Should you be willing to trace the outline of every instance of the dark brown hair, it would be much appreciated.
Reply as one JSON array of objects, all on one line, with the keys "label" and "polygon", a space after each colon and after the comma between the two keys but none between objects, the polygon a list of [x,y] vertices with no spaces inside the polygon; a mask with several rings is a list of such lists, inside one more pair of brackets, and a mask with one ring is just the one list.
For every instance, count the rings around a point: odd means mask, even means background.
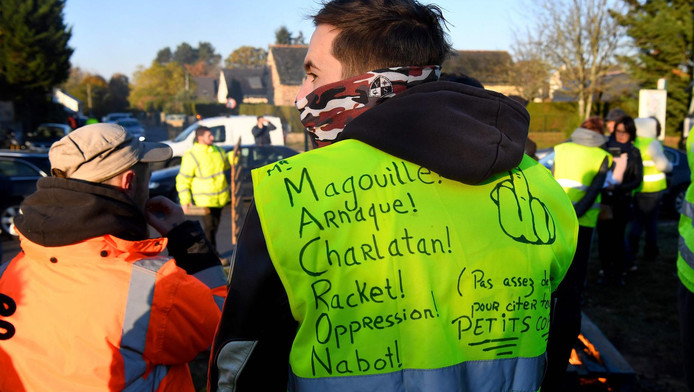
[{"label": "dark brown hair", "polygon": [[614,128],[616,134],[619,124],[623,124],[625,131],[629,134],[630,138],[630,142],[633,142],[636,138],[636,127],[632,117],[628,116],[624,116],[616,122]]},{"label": "dark brown hair", "polygon": [[343,66],[343,77],[347,78],[372,70],[398,66],[414,66],[441,65],[451,49],[444,30],[446,22],[439,7],[435,5],[423,5],[414,0],[333,0],[323,4],[323,8],[312,18],[316,26],[323,24],[336,27],[339,31],[333,43],[332,54]]},{"label": "dark brown hair", "polygon": [[208,127],[202,126],[200,126],[196,129],[195,134],[196,132],[196,137],[195,141],[197,142],[198,138],[203,135],[207,132],[211,132],[211,131]]},{"label": "dark brown hair", "polygon": [[605,125],[603,120],[598,116],[592,116],[587,119],[581,123],[580,127],[592,130],[601,134],[601,135],[605,133]]}]

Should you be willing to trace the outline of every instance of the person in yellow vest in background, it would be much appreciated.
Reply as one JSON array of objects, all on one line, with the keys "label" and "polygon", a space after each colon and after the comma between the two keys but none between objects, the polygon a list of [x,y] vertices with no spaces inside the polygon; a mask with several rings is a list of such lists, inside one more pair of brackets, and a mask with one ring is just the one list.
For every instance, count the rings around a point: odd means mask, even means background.
[{"label": "person in yellow vest in background", "polygon": [[410,0],[336,0],[325,3],[313,18],[316,26],[304,62],[306,76],[295,102],[316,149],[253,171],[254,198],[238,242],[228,295],[211,356],[208,391],[286,390],[297,391],[538,391],[543,375],[552,293],[566,273],[575,250],[578,224],[571,202],[547,169],[523,153],[530,117],[523,106],[502,94],[450,81],[438,81],[440,67],[450,50],[440,8]]},{"label": "person in yellow vest in background", "polygon": [[612,156],[601,147],[608,141],[602,133],[602,127],[595,129],[579,127],[572,133],[570,141],[554,146],[555,157],[552,169],[555,178],[575,205],[579,224],[578,241],[575,255],[569,271],[556,292],[556,305],[554,309],[547,346],[548,362],[547,374],[542,385],[542,391],[559,391],[566,390],[565,381],[566,370],[570,354],[580,332],[581,316],[581,300],[586,277],[593,233],[596,226],[600,207],[600,191],[604,186],[608,168],[612,166]]},{"label": "person in yellow vest in background", "polygon": [[[677,270],[680,281],[679,294],[680,329],[682,345],[684,372],[689,391],[694,392],[694,171],[692,171],[692,181],[687,190],[682,208],[679,224],[679,250],[677,262]],[[694,168],[694,138],[690,137],[686,141],[687,151],[687,159],[690,167]],[[689,132],[692,135],[694,128]]]},{"label": "person in yellow vest in background", "polygon": [[660,201],[667,187],[666,174],[672,171],[672,164],[666,156],[661,142],[657,139],[660,133],[660,125],[657,119],[651,117],[634,119],[637,135],[634,145],[640,150],[642,156],[644,171],[643,182],[634,195],[634,203],[635,215],[632,221],[628,237],[628,243],[630,256],[628,262],[633,263],[629,267],[631,271],[637,269],[636,258],[639,252],[641,235],[645,230],[645,244],[643,258],[648,261],[654,261],[659,253],[657,241],[657,225]]},{"label": "person in yellow vest in background", "polygon": [[208,208],[210,212],[203,215],[203,223],[205,234],[216,249],[216,235],[219,225],[222,209],[230,200],[230,192],[225,172],[231,168],[227,155],[220,147],[214,145],[214,136],[208,128],[201,126],[196,129],[196,140],[192,148],[183,155],[179,173],[176,178],[176,186],[180,203],[185,213],[188,213],[192,205]]}]

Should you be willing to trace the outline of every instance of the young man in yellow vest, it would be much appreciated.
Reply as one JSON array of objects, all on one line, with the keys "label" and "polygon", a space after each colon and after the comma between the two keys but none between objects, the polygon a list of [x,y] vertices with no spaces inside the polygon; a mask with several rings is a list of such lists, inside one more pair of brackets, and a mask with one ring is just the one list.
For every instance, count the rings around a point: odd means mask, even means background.
[{"label": "young man in yellow vest", "polygon": [[209,213],[203,215],[203,222],[205,234],[216,249],[216,235],[223,207],[230,201],[230,190],[224,173],[231,168],[226,153],[219,147],[214,144],[214,136],[208,128],[200,126],[196,131],[196,141],[191,149],[184,154],[181,161],[180,171],[176,178],[176,185],[180,203],[186,214],[192,205],[209,208]]},{"label": "young man in yellow vest", "polygon": [[577,221],[569,199],[544,167],[523,154],[530,116],[520,104],[500,94],[454,82],[437,81],[441,64],[450,50],[442,26],[444,20],[439,8],[409,0],[337,0],[326,3],[314,17],[315,28],[305,60],[306,79],[296,98],[301,118],[319,148],[253,172],[255,199],[239,239],[229,292],[211,356],[209,390],[380,391],[537,391],[543,378],[551,294],[566,273],[576,245]]},{"label": "young man in yellow vest", "polygon": [[657,241],[657,225],[660,201],[664,192],[667,187],[666,174],[672,171],[672,164],[664,153],[662,144],[657,138],[660,133],[660,125],[657,119],[651,117],[647,118],[638,118],[634,119],[637,135],[633,145],[640,150],[643,162],[644,172],[642,185],[636,191],[634,197],[635,215],[630,229],[628,242],[632,260],[631,270],[636,268],[635,258],[639,252],[640,238],[643,231],[645,232],[644,260],[655,260],[659,252]]}]

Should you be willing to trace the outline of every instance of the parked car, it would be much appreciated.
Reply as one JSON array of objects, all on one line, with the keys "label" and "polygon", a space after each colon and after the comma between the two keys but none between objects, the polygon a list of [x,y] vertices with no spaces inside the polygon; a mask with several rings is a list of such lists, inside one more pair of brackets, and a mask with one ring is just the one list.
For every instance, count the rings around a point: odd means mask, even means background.
[{"label": "parked car", "polygon": [[53,143],[59,140],[70,132],[72,129],[69,125],[57,123],[43,123],[38,126],[36,130],[27,133],[24,137],[24,145],[29,149],[38,152],[47,152]]},{"label": "parked car", "polygon": [[[253,194],[251,174],[251,170],[298,154],[298,152],[286,146],[271,146],[242,145],[241,149],[239,165],[241,165],[240,181],[243,195],[249,197]],[[161,195],[178,202],[178,196],[175,185],[175,179],[181,166],[174,166],[158,170],[153,172],[149,183],[150,197]],[[221,146],[225,151],[229,152],[233,150],[233,146]],[[226,172],[228,181],[231,173]]]},{"label": "parked car", "polygon": [[[668,146],[664,146],[664,152],[666,156],[672,164],[673,169],[670,173],[666,173],[667,186],[661,202],[661,213],[668,215],[677,215],[681,210],[682,204],[684,200],[686,192],[691,180],[691,173],[685,152]],[[554,151],[552,147],[544,150],[539,162],[549,169],[554,165]]]},{"label": "parked car", "polygon": [[123,112],[124,113],[110,113],[105,116],[102,117],[101,121],[105,123],[112,123],[117,121],[118,120],[128,118],[132,118],[132,114]]},{"label": "parked car", "polygon": [[20,213],[20,205],[24,198],[33,193],[36,189],[36,183],[38,179],[48,176],[50,172],[50,164],[47,153],[34,153],[4,150],[0,150],[0,174],[8,178],[11,184],[11,191],[7,194],[0,195],[0,231],[5,234],[16,235],[13,227],[14,217]]},{"label": "parked car", "polygon": [[[252,129],[257,123],[257,117],[250,115],[240,115],[236,116],[223,116],[206,118],[192,124],[182,131],[177,137],[172,140],[163,142],[172,147],[173,153],[173,157],[169,162],[168,166],[180,165],[180,157],[193,146],[195,135],[195,130],[200,126],[204,126],[210,129],[214,137],[214,144],[223,147],[233,147],[241,137],[241,144],[246,145],[250,145],[254,144],[255,140],[252,134]],[[270,136],[272,145],[285,145],[282,123],[280,117],[270,116],[264,116],[264,118],[274,125],[277,129],[270,131]]]},{"label": "parked car", "polygon": [[121,126],[134,136],[138,138],[139,140],[144,141],[145,139],[145,131],[142,125],[137,119],[133,118],[125,118],[114,121],[115,123]]}]

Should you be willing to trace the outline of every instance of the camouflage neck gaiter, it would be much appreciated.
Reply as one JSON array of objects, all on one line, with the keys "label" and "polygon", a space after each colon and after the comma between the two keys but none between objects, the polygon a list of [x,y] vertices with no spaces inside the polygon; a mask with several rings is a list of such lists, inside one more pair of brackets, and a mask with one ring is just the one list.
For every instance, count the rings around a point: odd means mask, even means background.
[{"label": "camouflage neck gaiter", "polygon": [[396,67],[371,71],[364,74],[319,87],[295,104],[300,113],[301,121],[308,131],[315,148],[331,144],[338,136],[349,122],[370,108],[388,98],[400,93],[408,88],[427,82],[439,80],[441,66],[412,66],[410,67]]}]

